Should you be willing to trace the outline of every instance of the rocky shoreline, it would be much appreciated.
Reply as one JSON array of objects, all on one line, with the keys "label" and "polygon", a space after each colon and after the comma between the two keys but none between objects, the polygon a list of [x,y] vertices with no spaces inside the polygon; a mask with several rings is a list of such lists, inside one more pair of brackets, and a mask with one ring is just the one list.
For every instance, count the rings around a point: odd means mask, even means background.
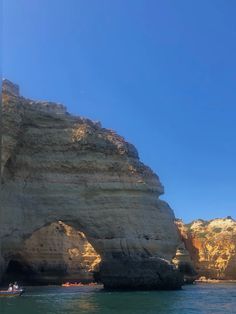
[{"label": "rocky shoreline", "polygon": [[216,283],[235,283],[236,285],[236,280],[225,280],[221,279],[223,280],[217,279],[219,280],[215,279],[208,279],[204,277],[201,277],[198,279],[194,281],[199,284],[200,283],[211,283],[209,284]]}]

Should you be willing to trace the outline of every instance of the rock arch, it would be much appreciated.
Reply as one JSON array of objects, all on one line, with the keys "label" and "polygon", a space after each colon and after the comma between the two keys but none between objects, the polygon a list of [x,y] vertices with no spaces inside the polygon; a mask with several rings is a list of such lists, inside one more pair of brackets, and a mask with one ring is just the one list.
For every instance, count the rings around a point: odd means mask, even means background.
[{"label": "rock arch", "polygon": [[7,255],[8,264],[6,271],[3,277],[3,282],[8,282],[16,280],[24,284],[60,284],[67,281],[88,283],[94,281],[94,272],[98,271],[101,258],[87,239],[84,233],[75,229],[61,221],[56,221],[37,230],[28,238],[24,242],[21,249],[13,255]]}]

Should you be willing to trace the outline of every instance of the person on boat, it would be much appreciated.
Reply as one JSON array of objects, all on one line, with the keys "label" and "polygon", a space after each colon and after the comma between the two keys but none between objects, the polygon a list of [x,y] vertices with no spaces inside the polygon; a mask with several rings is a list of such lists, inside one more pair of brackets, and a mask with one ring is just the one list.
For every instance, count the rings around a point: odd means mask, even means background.
[{"label": "person on boat", "polygon": [[13,286],[13,291],[19,290],[19,286],[17,282],[15,282]]},{"label": "person on boat", "polygon": [[8,289],[9,292],[12,292],[13,290],[13,285],[14,284],[10,283]]}]

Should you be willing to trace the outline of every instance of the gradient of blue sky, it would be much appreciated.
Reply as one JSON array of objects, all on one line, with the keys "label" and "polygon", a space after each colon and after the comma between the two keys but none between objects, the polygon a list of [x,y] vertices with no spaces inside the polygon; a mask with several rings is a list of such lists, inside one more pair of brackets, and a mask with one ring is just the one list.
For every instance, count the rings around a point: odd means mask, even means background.
[{"label": "gradient of blue sky", "polygon": [[4,0],[3,37],[3,75],[21,85],[21,93],[27,97],[57,101],[66,104],[70,112],[102,121],[103,126],[114,129],[137,147],[142,161],[151,166],[160,177],[166,191],[162,198],[168,201],[174,210],[177,217],[182,217],[186,222],[199,217],[206,219],[230,215],[236,218],[236,148],[235,144],[236,124],[236,2],[232,0],[200,0],[196,1],[182,0],[49,0]]}]

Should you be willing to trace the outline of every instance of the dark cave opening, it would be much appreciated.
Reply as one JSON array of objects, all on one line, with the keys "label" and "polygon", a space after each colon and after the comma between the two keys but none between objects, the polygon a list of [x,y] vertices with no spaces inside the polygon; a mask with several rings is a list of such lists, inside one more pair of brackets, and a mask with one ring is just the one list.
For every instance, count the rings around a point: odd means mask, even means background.
[{"label": "dark cave opening", "polygon": [[31,283],[29,278],[33,278],[35,274],[31,267],[24,262],[16,259],[11,259],[8,264],[7,268],[4,275],[3,274],[2,283],[4,284],[8,284],[16,281],[20,283],[21,285]]},{"label": "dark cave opening", "polygon": [[193,266],[187,263],[183,262],[181,264],[180,262],[179,268],[178,266],[180,272],[188,276],[196,276],[197,274],[197,273],[193,267]]}]

